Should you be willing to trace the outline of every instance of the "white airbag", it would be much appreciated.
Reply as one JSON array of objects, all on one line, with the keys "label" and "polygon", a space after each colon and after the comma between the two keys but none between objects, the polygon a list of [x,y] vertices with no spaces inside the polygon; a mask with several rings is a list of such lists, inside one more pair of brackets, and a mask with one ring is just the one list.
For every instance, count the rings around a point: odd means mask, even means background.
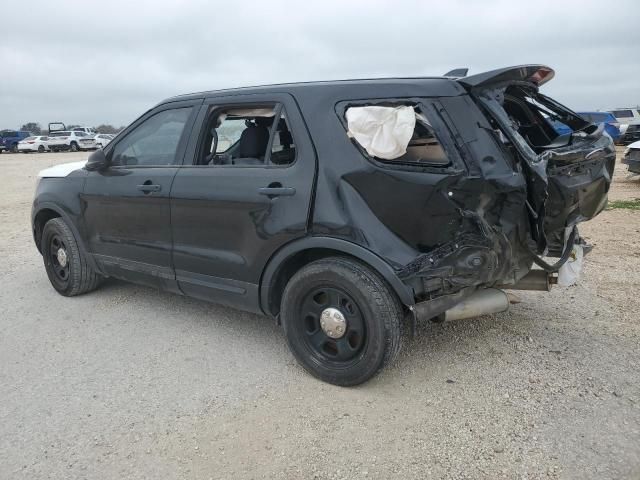
[{"label": "white airbag", "polygon": [[364,106],[347,108],[346,115],[349,136],[353,138],[366,150],[369,155],[379,158],[388,160],[398,158],[405,154],[415,128],[416,117],[413,107],[409,106],[388,107],[380,106]]}]

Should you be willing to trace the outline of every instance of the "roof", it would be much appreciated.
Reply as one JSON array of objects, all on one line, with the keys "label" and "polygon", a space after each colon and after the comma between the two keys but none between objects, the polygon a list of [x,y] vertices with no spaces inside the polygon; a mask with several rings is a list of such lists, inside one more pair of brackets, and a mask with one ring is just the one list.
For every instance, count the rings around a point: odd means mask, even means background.
[{"label": "roof", "polygon": [[424,89],[428,89],[428,95],[453,96],[464,92],[454,79],[445,77],[404,77],[398,78],[350,79],[272,84],[213,90],[174,96],[165,100],[161,103],[194,99],[206,97],[264,93],[321,93],[338,92],[361,87],[385,89],[393,90],[399,87],[408,88],[413,88],[425,95]]},{"label": "roof", "polygon": [[540,64],[528,64],[497,69],[466,77],[410,77],[338,80],[275,84],[207,91],[172,97],[160,103],[197,99],[205,97],[227,96],[245,94],[274,93],[288,93],[297,96],[320,96],[335,99],[341,97],[345,99],[366,98],[438,96],[457,96],[466,92],[465,88],[482,88],[503,82],[524,81],[540,86],[552,79],[556,73],[550,67]]}]

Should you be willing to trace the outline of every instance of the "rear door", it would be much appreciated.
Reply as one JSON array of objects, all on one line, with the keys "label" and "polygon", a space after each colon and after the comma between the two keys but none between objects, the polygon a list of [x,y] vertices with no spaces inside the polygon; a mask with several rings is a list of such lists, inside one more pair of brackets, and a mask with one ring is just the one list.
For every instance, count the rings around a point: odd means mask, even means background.
[{"label": "rear door", "polygon": [[172,240],[171,236],[169,195],[174,177],[183,159],[189,135],[201,100],[165,104],[147,113],[126,130],[117,142],[109,146],[106,152],[110,165],[105,170],[88,172],[82,197],[84,210],[83,220],[90,251],[104,270],[112,276],[177,291],[171,259]]},{"label": "rear door", "polygon": [[[316,166],[316,156],[304,123],[293,97],[287,94],[261,94],[211,98],[205,101],[193,132],[185,164],[176,175],[171,192],[171,212],[174,247],[173,260],[179,287],[186,294],[259,312],[258,288],[263,268],[268,260],[279,247],[306,234]],[[241,133],[234,130],[238,122],[223,112],[259,111],[275,109],[275,119],[266,118],[266,123],[271,123],[268,145],[263,159],[253,151],[248,159],[231,158],[235,155],[226,153],[243,151],[245,147],[238,144]],[[222,152],[210,165],[212,129],[219,147],[213,153]],[[247,125],[253,122],[247,118]]]}]

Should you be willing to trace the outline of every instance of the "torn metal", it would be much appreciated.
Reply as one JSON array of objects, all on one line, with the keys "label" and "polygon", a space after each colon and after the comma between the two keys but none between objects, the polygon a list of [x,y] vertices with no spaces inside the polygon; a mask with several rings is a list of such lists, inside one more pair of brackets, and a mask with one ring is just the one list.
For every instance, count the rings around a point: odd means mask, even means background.
[{"label": "torn metal", "polygon": [[[545,67],[540,69],[525,69],[515,72],[501,72],[497,79],[486,73],[480,81],[470,77],[458,80],[468,88],[469,98],[440,99],[440,104],[430,106],[420,101],[411,106],[430,120],[441,119],[453,136],[453,146],[442,140],[442,147],[449,157],[455,155],[452,146],[460,153],[468,174],[452,170],[446,178],[434,174],[429,190],[423,212],[431,216],[433,230],[423,229],[415,242],[421,253],[397,267],[397,275],[413,289],[422,311],[434,316],[440,314],[477,290],[497,286],[504,288],[516,287],[531,271],[545,277],[544,281],[526,282],[529,288],[549,289],[551,274],[560,271],[560,284],[567,285],[576,283],[584,251],[576,225],[595,216],[605,207],[615,160],[615,151],[612,140],[602,129],[585,121],[570,110],[538,92],[538,86],[553,77],[553,71]],[[412,191],[411,185],[402,184],[403,192],[392,188],[388,180],[368,178],[366,183],[353,174],[349,181],[362,194],[375,187],[402,197]],[[405,239],[411,239],[412,225],[401,225],[396,218],[383,218]],[[573,129],[573,134],[559,135],[550,127],[548,119],[559,119]],[[471,115],[473,103],[480,112],[477,116]],[[369,156],[380,157],[363,145]],[[534,262],[545,271],[532,270]],[[437,133],[439,122],[432,122]],[[375,208],[376,202],[369,200],[369,205]]]}]

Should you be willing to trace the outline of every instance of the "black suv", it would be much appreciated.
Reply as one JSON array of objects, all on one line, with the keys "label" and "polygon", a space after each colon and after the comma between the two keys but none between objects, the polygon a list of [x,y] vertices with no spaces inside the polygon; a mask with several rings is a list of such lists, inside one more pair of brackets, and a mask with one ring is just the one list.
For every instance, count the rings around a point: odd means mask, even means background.
[{"label": "black suv", "polygon": [[[615,160],[613,143],[600,126],[592,125],[537,90],[555,74],[545,65],[526,65],[465,77],[356,80],[277,85],[198,93],[170,98],[148,111],[85,162],[57,166],[41,172],[32,212],[33,235],[54,289],[70,297],[94,290],[105,277],[114,277],[271,316],[281,323],[293,354],[311,374],[338,385],[353,385],[366,381],[393,359],[400,347],[402,320],[460,318],[505,310],[510,302],[503,289],[545,289],[582,242],[575,224],[592,218],[604,208]],[[571,134],[557,135],[549,121],[557,120],[572,128]]]}]

